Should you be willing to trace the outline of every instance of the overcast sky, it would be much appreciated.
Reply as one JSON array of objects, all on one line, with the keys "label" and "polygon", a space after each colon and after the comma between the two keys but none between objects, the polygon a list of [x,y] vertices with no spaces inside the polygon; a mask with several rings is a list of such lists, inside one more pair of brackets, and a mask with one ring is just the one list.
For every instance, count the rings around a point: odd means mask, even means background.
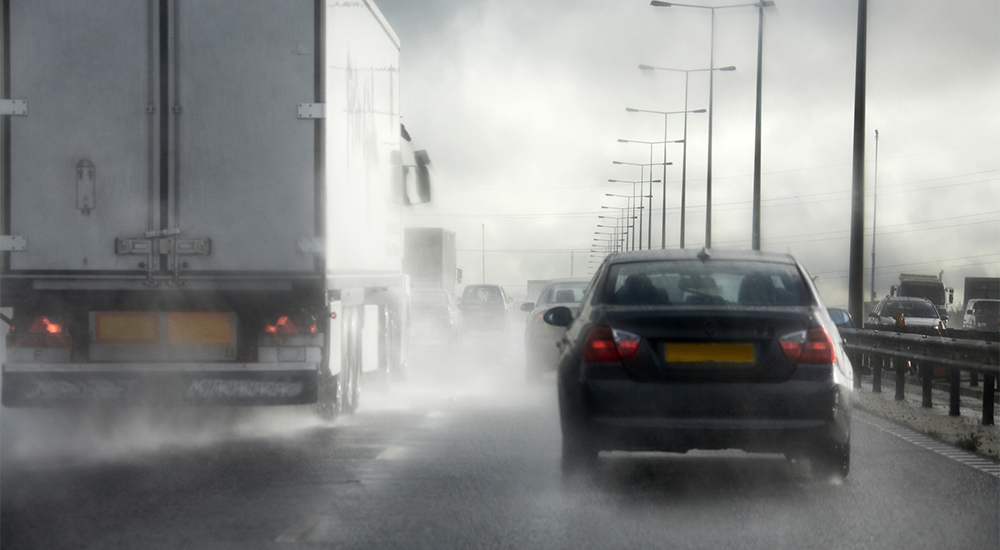
[{"label": "overcast sky", "polygon": [[[466,284],[483,281],[483,237],[485,233],[485,279],[521,293],[528,280],[590,273],[594,232],[615,221],[600,219],[628,201],[605,193],[632,195],[632,184],[608,184],[607,179],[639,180],[641,168],[612,162],[649,163],[650,146],[616,140],[661,141],[665,135],[663,115],[625,112],[626,107],[659,111],[684,110],[685,73],[638,70],[639,63],[679,69],[705,69],[710,63],[710,10],[650,7],[648,0],[375,0],[402,42],[401,81],[403,119],[418,148],[427,149],[433,164],[434,202],[407,210],[406,226],[441,227],[455,231]],[[876,128],[879,132],[877,182],[876,291],[883,296],[900,272],[943,273],[959,300],[965,276],[1000,276],[1000,3],[995,0],[869,0],[867,72],[865,298],[869,291]],[[762,191],[762,249],[793,253],[814,275],[828,305],[847,304],[857,3],[849,0],[777,0],[764,16]],[[713,147],[713,247],[750,248],[757,9],[737,8],[716,11],[714,66],[736,65],[736,72],[715,72]],[[704,244],[707,115],[693,114],[688,117],[686,247]],[[670,143],[667,150],[667,248],[678,247],[682,146]],[[708,108],[708,75],[704,71],[690,75],[688,109]],[[661,183],[653,190],[653,247],[660,247]],[[668,116],[668,141],[683,137],[683,116]],[[662,145],[656,145],[652,162],[662,162]]]}]

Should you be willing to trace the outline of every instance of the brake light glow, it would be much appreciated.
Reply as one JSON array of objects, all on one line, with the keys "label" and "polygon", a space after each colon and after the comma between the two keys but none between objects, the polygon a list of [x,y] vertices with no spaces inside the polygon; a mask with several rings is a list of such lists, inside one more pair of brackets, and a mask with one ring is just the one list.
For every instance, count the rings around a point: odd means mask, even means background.
[{"label": "brake light glow", "polygon": [[639,346],[640,336],[629,332],[602,326],[592,328],[588,335],[584,347],[584,360],[590,362],[613,361],[630,358],[635,355]]},{"label": "brake light glow", "polygon": [[801,363],[834,363],[836,359],[833,342],[829,334],[825,328],[819,327],[804,331],[799,331],[783,336],[779,341],[780,346],[788,359]]},{"label": "brake light glow", "polygon": [[318,331],[314,322],[310,323],[308,329],[301,329],[290,316],[281,316],[274,325],[266,325],[264,331],[269,334],[293,334],[310,333],[314,334]]},{"label": "brake light glow", "polygon": [[613,329],[612,332],[617,350],[622,359],[628,359],[635,355],[638,350],[640,339],[638,335],[623,330]]},{"label": "brake light glow", "polygon": [[57,334],[62,333],[62,326],[51,322],[47,316],[40,316],[35,318],[29,328],[28,332],[34,334],[46,333],[51,334]]},{"label": "brake light glow", "polygon": [[70,348],[72,344],[70,335],[64,331],[61,324],[51,322],[47,316],[38,316],[29,324],[27,332],[19,332],[17,326],[11,326],[6,338],[6,344],[8,348]]}]

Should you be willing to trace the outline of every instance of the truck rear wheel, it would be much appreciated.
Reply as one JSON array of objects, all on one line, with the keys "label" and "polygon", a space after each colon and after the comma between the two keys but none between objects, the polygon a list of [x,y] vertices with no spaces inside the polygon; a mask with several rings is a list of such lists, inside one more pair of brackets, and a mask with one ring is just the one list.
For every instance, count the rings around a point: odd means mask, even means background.
[{"label": "truck rear wheel", "polygon": [[360,370],[359,365],[351,365],[342,371],[338,378],[338,399],[339,409],[342,414],[352,414],[357,408],[360,396]]},{"label": "truck rear wheel", "polygon": [[325,373],[321,373],[318,380],[317,399],[315,406],[315,410],[318,417],[323,420],[330,421],[335,420],[338,414],[338,405],[337,401],[338,393],[338,382],[336,378]]}]

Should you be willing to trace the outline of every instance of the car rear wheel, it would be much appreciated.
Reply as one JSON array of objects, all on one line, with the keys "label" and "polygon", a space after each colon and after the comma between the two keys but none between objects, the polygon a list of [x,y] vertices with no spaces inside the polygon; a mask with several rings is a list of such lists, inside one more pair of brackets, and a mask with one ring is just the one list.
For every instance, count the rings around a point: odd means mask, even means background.
[{"label": "car rear wheel", "polygon": [[850,442],[843,444],[830,444],[826,446],[821,450],[810,456],[810,463],[812,472],[815,477],[821,478],[838,477],[843,479],[848,476],[850,469]]}]

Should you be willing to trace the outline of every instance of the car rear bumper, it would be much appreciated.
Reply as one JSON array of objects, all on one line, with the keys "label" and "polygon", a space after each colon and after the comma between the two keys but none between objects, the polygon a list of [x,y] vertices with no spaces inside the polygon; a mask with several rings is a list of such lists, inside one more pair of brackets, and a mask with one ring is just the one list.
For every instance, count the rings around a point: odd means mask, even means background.
[{"label": "car rear bumper", "polygon": [[793,379],[775,383],[640,383],[628,379],[583,381],[575,391],[560,392],[564,430],[579,430],[593,447],[604,450],[652,450],[683,452],[693,449],[719,449],[736,448],[754,452],[781,452],[791,454],[806,452],[818,445],[843,444],[849,442],[852,393],[850,389],[830,381]]}]

